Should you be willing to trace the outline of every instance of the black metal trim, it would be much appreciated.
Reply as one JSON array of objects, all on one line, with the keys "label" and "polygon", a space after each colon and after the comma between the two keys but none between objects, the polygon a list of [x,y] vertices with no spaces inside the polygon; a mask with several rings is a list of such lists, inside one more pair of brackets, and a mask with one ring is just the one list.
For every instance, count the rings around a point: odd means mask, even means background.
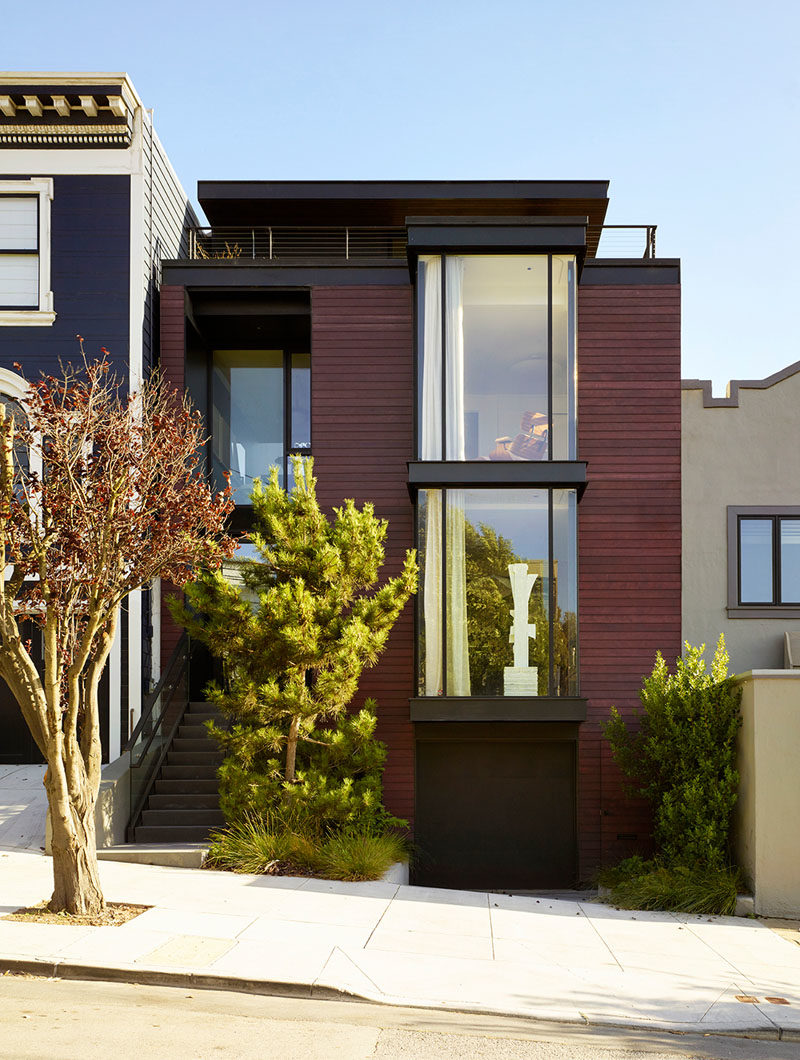
[{"label": "black metal trim", "polygon": [[523,225],[487,225],[441,226],[437,225],[409,226],[408,233],[407,252],[410,263],[421,254],[441,252],[460,254],[509,254],[540,253],[555,249],[561,253],[573,253],[581,259],[586,251],[586,225],[562,226],[541,226],[529,224]]},{"label": "black metal trim", "polygon": [[427,697],[413,697],[409,699],[410,717],[411,722],[550,722],[559,721],[580,723],[586,720],[588,699],[581,697],[561,697],[549,695],[538,697],[461,697],[449,696]]},{"label": "black metal trim", "polygon": [[443,461],[408,461],[408,486],[411,493],[423,488],[530,488],[576,488],[579,499],[587,484],[588,462],[579,460],[573,461],[545,460],[538,461]]},{"label": "black metal trim", "polygon": [[484,199],[607,199],[610,181],[604,180],[431,180],[277,180],[273,181],[233,180],[200,180],[198,184],[198,200],[239,200],[353,200],[360,202],[369,199],[401,199],[410,198],[443,200]]},{"label": "black metal trim", "polygon": [[548,494],[548,696],[554,696],[555,692],[554,669],[554,626],[556,614],[555,601],[554,554],[553,531],[554,527],[553,504],[553,491],[549,489]]},{"label": "black metal trim", "polygon": [[653,259],[586,259],[580,277],[580,286],[597,285],[680,285],[680,259]]},{"label": "black metal trim", "polygon": [[442,689],[445,696],[448,694],[449,688],[448,620],[449,616],[448,611],[447,544],[447,507],[448,501],[447,490],[443,489],[441,493],[441,556],[440,561],[441,571],[442,601],[440,615],[442,643]]},{"label": "black metal trim", "polygon": [[447,327],[446,323],[447,315],[446,264],[446,257],[442,254],[440,258],[440,308],[441,340],[440,360],[441,382],[440,410],[441,414],[441,442],[440,457],[443,461],[448,458],[447,447],[447,409],[448,389],[446,345],[447,341]]},{"label": "black metal trim", "polygon": [[553,295],[552,272],[552,254],[547,254],[547,261],[547,402],[548,430],[547,458],[551,462],[553,458],[553,345],[552,336],[553,322],[552,303]]},{"label": "black metal trim", "polygon": [[448,742],[473,739],[484,741],[535,741],[548,740],[573,742],[578,740],[581,721],[569,720],[549,720],[545,719],[505,720],[494,717],[480,720],[468,721],[463,718],[451,721],[419,721],[414,723],[415,742]]},{"label": "black metal trim", "polygon": [[275,264],[256,264],[249,260],[240,262],[235,260],[219,263],[200,260],[175,260],[162,262],[162,284],[198,288],[209,286],[224,288],[261,287],[302,287],[348,285],[409,285],[408,263],[404,258],[362,266],[339,264],[323,264],[311,261]]}]

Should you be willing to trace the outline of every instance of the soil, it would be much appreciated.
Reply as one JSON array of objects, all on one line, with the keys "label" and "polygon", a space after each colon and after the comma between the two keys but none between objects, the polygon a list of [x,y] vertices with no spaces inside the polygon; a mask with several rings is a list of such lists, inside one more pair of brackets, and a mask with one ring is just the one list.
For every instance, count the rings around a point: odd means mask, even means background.
[{"label": "soil", "polygon": [[30,923],[57,925],[88,926],[120,926],[152,907],[143,905],[120,903],[107,903],[104,909],[98,914],[84,915],[63,912],[55,913],[49,910],[47,901],[34,906],[19,909],[5,916],[0,919]]}]

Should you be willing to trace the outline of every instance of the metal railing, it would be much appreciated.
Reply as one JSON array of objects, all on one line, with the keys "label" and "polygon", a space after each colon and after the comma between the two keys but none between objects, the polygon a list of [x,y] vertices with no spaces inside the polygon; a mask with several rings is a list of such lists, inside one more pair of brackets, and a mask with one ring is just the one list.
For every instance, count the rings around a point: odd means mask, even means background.
[{"label": "metal railing", "polygon": [[[387,227],[320,226],[306,227],[272,226],[250,227],[223,227],[193,227],[188,230],[188,255],[190,260],[241,261],[257,260],[281,263],[296,263],[302,261],[356,262],[405,259],[407,248],[407,230],[404,226]],[[587,230],[587,258],[654,258],[656,253],[656,225],[588,225]]]},{"label": "metal railing", "polygon": [[604,258],[656,258],[656,225],[608,225],[598,226],[588,225],[587,230],[587,257]]},{"label": "metal railing", "polygon": [[193,646],[187,634],[183,632],[156,687],[144,700],[141,716],[124,749],[130,751],[130,816],[127,830],[128,840],[132,842],[132,831],[145,804],[153,783],[189,703],[189,669]]},{"label": "metal railing", "polygon": [[407,231],[405,227],[347,227],[343,226],[309,227],[266,226],[248,228],[240,227],[189,228],[189,258],[196,260],[252,260],[287,261],[310,260],[339,261],[389,259],[406,259]]}]

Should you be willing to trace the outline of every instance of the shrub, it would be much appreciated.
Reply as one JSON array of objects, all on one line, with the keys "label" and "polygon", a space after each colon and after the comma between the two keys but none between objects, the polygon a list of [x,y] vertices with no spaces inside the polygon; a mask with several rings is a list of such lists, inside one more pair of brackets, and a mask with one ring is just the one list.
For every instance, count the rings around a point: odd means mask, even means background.
[{"label": "shrub", "polygon": [[351,881],[379,879],[394,863],[407,857],[407,844],[398,834],[389,833],[348,832],[322,839],[317,835],[305,835],[294,829],[297,821],[275,815],[265,819],[249,814],[236,823],[212,833],[208,863],[209,867],[254,874],[286,874],[321,876],[325,878]]},{"label": "shrub", "polygon": [[629,909],[664,910],[679,912],[730,915],[734,913],[741,880],[738,870],[727,868],[690,868],[684,865],[668,865],[655,861],[644,861],[640,856],[627,859],[612,869],[603,870],[598,877],[599,884],[609,888],[611,901],[616,905]]},{"label": "shrub", "polygon": [[665,865],[721,871],[728,865],[730,828],[739,779],[735,766],[735,739],[741,723],[739,708],[741,693],[727,672],[729,658],[721,635],[709,673],[703,658],[705,645],[695,648],[687,644],[684,657],[677,660],[675,674],[670,674],[663,656],[658,652],[652,674],[644,680],[638,730],[631,731],[614,707],[604,730],[620,768],[632,782],[632,789],[650,801],[654,812],[654,837]]}]

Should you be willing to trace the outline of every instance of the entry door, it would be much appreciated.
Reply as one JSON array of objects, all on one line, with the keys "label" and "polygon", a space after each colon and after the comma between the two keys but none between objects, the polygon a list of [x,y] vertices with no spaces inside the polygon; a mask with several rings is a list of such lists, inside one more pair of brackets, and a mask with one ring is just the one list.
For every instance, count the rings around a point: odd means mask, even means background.
[{"label": "entry door", "polygon": [[413,882],[421,885],[476,889],[504,889],[569,888],[575,886],[577,873],[576,840],[576,745],[574,740],[447,740],[417,741],[415,844],[418,852]]}]

